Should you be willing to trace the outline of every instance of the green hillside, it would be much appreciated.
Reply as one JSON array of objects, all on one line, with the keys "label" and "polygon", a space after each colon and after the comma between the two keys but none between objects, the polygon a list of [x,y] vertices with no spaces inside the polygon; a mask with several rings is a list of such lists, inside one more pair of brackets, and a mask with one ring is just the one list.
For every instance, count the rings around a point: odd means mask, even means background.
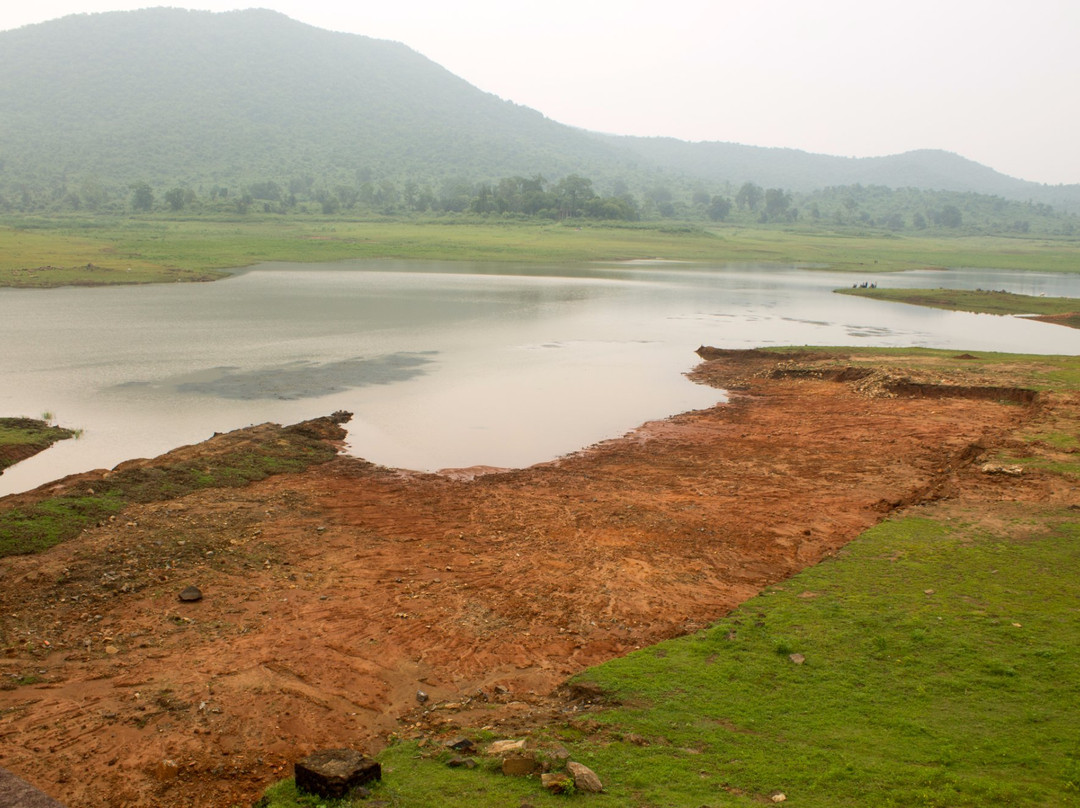
[{"label": "green hillside", "polygon": [[593,176],[617,172],[618,160],[607,146],[530,110],[482,92],[402,44],[321,30],[265,10],[218,13],[159,8],[132,12],[77,15],[0,34],[0,183],[8,193],[81,194],[90,201],[142,180],[154,187],[236,188],[266,181],[305,192],[313,186],[407,177],[428,181],[460,176],[475,179],[542,171],[557,175],[587,171]]},{"label": "green hillside", "polygon": [[[1069,234],[1069,224],[1056,219],[1061,213],[1080,212],[1080,186],[1044,186],[1007,177],[956,155],[931,150],[863,160],[730,144],[597,135],[550,121],[540,113],[479,90],[403,44],[318,29],[265,9],[214,13],[158,7],[136,11],[76,15],[0,33],[0,212],[179,210],[246,212],[254,204],[261,212],[444,212],[572,218],[578,208],[597,219],[676,218],[724,220],[740,186],[746,183],[795,195],[783,214],[813,205],[829,223],[918,228],[916,212],[925,219],[946,203],[965,209],[959,200],[869,199],[858,189],[860,210],[834,213],[831,198],[805,199],[806,195],[855,186],[976,194],[1055,208],[1004,210],[987,218],[978,212],[986,202],[968,200],[968,219],[984,232],[1028,224],[1032,233]],[[731,216],[759,221],[758,211],[736,205]]]}]

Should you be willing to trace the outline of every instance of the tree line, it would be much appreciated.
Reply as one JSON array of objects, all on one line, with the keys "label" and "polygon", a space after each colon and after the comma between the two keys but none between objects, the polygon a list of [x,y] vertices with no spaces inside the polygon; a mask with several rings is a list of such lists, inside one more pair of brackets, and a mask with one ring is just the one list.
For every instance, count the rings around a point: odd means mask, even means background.
[{"label": "tree line", "polygon": [[1080,231],[1079,217],[1058,212],[1045,203],[1019,202],[982,194],[855,185],[826,188],[802,194],[749,182],[712,189],[675,180],[661,180],[632,190],[621,180],[605,180],[602,192],[593,180],[575,173],[552,181],[539,174],[476,182],[461,177],[432,181],[396,180],[364,170],[330,183],[303,174],[287,179],[264,179],[236,187],[217,185],[194,188],[183,184],[157,189],[147,182],[133,183],[123,195],[91,177],[47,194],[26,189],[0,190],[0,212],[56,212],[76,210],[118,214],[163,212],[183,215],[306,214],[333,216],[366,215],[408,216],[450,214],[483,217],[548,220],[734,222],[813,228],[874,229],[894,232],[927,230],[1071,236]]}]

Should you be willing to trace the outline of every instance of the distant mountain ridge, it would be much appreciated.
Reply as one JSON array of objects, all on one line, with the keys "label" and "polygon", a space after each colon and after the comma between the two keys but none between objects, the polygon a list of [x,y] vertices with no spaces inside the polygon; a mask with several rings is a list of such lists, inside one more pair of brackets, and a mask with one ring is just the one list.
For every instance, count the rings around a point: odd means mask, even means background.
[{"label": "distant mountain ridge", "polygon": [[853,183],[977,192],[1052,204],[1080,212],[1080,186],[1046,186],[1010,178],[958,156],[939,151],[919,151],[887,157],[854,159],[724,143],[689,143],[669,138],[638,138],[595,134],[554,122],[538,112],[485,93],[402,44],[318,29],[265,9],[216,13],[166,8],[78,15],[0,33],[0,201],[60,197],[74,186],[110,189],[115,194],[140,181],[159,187],[241,187],[260,182],[327,186],[384,180],[440,183],[458,178],[474,182],[541,174],[550,179],[577,173],[604,185],[642,188],[674,178],[715,191],[748,181],[797,191]]},{"label": "distant mountain ridge", "polygon": [[922,149],[889,156],[855,158],[810,153],[796,149],[760,147],[720,142],[688,142],[670,138],[654,138],[608,135],[598,135],[605,141],[662,169],[711,182],[726,182],[737,185],[747,182],[805,192],[832,186],[858,185],[879,185],[888,187],[980,193],[1024,201],[1030,200],[1080,209],[1080,185],[1049,186],[1011,177],[956,154],[942,150]]}]

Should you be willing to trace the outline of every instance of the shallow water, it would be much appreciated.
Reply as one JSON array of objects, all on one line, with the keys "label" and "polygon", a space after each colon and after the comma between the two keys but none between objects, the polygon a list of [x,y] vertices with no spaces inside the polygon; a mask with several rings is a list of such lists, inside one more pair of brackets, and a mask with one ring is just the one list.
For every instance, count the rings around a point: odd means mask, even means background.
[{"label": "shallow water", "polygon": [[[796,344],[920,346],[1040,353],[1078,353],[1080,331],[1020,319],[941,311],[832,294],[832,289],[863,280],[851,275],[768,266],[615,265],[566,268],[438,262],[363,261],[329,265],[263,264],[216,283],[92,289],[0,290],[0,339],[3,345],[0,414],[37,416],[49,410],[62,425],[84,429],[81,439],[66,441],[0,475],[0,494],[23,490],[67,474],[154,454],[240,426],[267,421],[287,423],[344,409],[356,414],[349,427],[351,452],[382,464],[426,470],[474,465],[521,466],[543,461],[622,433],[645,421],[722,401],[722,393],[692,384],[681,375],[695,364],[698,344],[735,347]],[[876,275],[883,285],[1006,289],[1027,294],[1080,296],[1080,276],[971,270]]]}]

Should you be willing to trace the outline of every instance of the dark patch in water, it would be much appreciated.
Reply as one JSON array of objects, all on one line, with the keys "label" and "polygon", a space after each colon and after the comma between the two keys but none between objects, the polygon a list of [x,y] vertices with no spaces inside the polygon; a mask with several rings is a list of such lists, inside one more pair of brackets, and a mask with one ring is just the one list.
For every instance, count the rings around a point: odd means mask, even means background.
[{"label": "dark patch in water", "polygon": [[276,399],[289,400],[319,397],[357,388],[407,381],[424,374],[427,366],[435,361],[430,358],[436,351],[419,353],[403,352],[368,358],[354,358],[333,362],[298,361],[281,365],[242,371],[234,367],[217,367],[165,380],[159,384],[129,383],[122,387],[139,387],[143,386],[170,387],[178,392],[205,394],[232,400]]}]

